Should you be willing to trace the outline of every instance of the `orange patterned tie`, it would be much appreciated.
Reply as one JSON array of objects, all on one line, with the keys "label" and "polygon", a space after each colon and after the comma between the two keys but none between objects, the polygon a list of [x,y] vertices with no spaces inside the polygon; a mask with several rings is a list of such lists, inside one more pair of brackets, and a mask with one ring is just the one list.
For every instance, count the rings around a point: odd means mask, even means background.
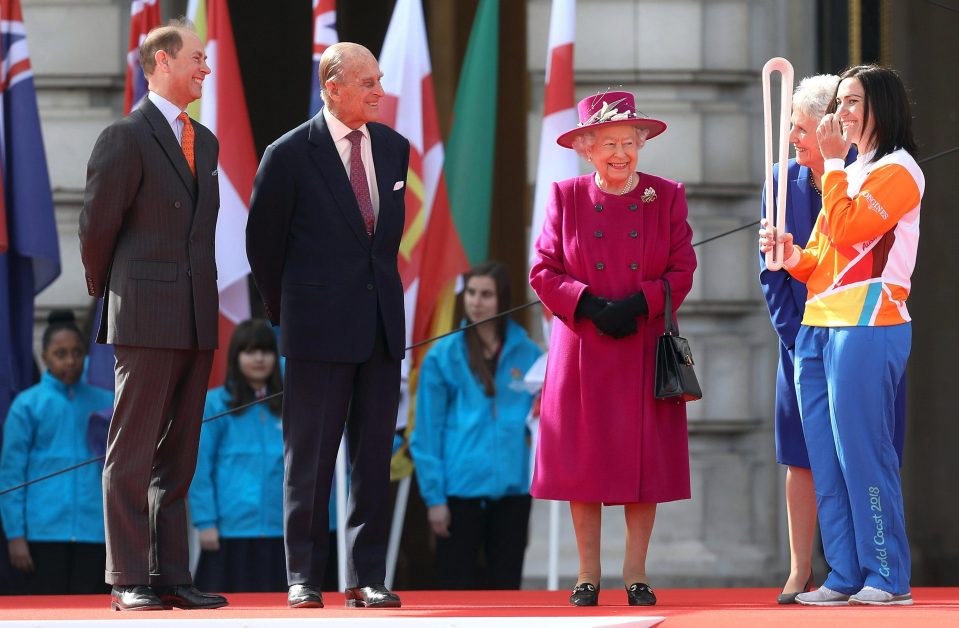
[{"label": "orange patterned tie", "polygon": [[196,173],[194,147],[195,133],[190,119],[187,113],[183,112],[177,118],[183,122],[181,146],[184,154],[192,173],[196,178]]}]

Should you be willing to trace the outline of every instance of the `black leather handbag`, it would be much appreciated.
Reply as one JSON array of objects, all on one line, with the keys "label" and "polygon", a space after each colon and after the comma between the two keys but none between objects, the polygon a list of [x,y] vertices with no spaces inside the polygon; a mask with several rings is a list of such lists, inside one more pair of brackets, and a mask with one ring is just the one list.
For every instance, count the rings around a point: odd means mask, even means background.
[{"label": "black leather handbag", "polygon": [[702,399],[702,392],[693,367],[694,363],[688,341],[678,335],[678,328],[672,306],[669,282],[663,278],[665,289],[665,332],[659,339],[657,344],[655,374],[655,398],[665,400],[670,399],[686,402]]}]

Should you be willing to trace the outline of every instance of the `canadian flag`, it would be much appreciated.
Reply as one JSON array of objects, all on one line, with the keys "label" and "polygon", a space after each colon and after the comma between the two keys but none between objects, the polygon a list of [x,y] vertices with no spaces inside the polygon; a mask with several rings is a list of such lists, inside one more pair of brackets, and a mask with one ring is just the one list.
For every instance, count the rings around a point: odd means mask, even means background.
[{"label": "canadian flag", "polygon": [[[575,35],[575,0],[553,0],[550,21],[546,73],[543,123],[541,135],[532,219],[530,229],[529,262],[530,266],[535,262],[535,245],[543,227],[549,195],[552,183],[576,176],[579,172],[579,159],[575,152],[557,145],[556,138],[561,134],[575,127],[578,121],[574,96],[573,52]],[[548,338],[549,316],[547,312],[546,333]]]},{"label": "canadian flag", "polygon": [[218,138],[220,143],[218,169],[220,204],[215,241],[220,305],[219,344],[210,381],[213,386],[223,385],[226,367],[226,350],[236,324],[250,317],[251,313],[247,276],[250,269],[244,245],[249,202],[257,165],[254,145],[236,51],[227,0],[208,0],[206,53],[212,72],[205,80],[200,119]]}]

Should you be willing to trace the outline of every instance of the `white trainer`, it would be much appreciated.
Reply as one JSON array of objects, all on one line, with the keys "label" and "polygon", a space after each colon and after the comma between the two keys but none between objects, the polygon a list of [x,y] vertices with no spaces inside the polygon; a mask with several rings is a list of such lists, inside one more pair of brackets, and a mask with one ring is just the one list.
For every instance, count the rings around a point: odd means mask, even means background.
[{"label": "white trainer", "polygon": [[815,606],[832,606],[847,605],[850,596],[830,589],[824,586],[820,586],[817,590],[803,593],[797,595],[796,600],[799,604]]},{"label": "white trainer", "polygon": [[848,603],[854,605],[912,605],[913,601],[911,596],[911,592],[900,595],[895,595],[885,591],[869,586],[865,586],[859,592],[849,597]]}]

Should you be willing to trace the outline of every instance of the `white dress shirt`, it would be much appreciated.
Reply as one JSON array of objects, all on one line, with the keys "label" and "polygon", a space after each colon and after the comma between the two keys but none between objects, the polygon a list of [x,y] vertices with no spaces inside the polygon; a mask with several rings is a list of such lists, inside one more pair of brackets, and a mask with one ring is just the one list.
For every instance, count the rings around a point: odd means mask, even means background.
[{"label": "white dress shirt", "polygon": [[[346,136],[353,130],[339,120],[330,112],[328,107],[323,107],[322,113],[345,169],[349,179],[351,169],[350,165],[352,148],[352,144]],[[367,180],[370,190],[371,200],[375,218],[378,219],[379,209],[379,199],[369,131],[365,124],[358,129],[363,135],[361,142],[361,159],[366,172]]]},{"label": "white dress shirt", "polygon": [[169,124],[176,138],[178,143],[182,145],[182,134],[183,122],[177,118],[183,112],[175,105],[155,92],[149,91],[147,96],[150,100],[160,111]]}]

